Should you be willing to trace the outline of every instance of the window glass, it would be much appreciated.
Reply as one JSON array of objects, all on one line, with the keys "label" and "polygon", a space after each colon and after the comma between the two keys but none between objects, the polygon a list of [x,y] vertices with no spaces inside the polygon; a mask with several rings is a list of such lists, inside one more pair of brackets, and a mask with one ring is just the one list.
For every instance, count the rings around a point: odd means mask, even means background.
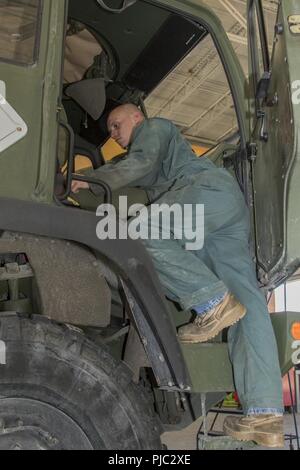
[{"label": "window glass", "polygon": [[[234,49],[238,56],[241,64],[246,75],[248,76],[248,48],[247,31],[249,24],[247,20],[247,4],[246,0],[201,0],[205,4],[215,12],[222,23],[225,30],[226,31]],[[264,0],[262,2],[265,20],[268,38],[268,42],[270,53],[272,52],[274,35],[274,27],[276,23],[278,4],[279,2],[271,0]]]},{"label": "window glass", "polygon": [[31,65],[36,62],[38,50],[38,40],[40,9],[40,0],[0,0],[0,60],[8,61],[25,65]]},{"label": "window glass", "polygon": [[252,13],[250,17],[252,34],[252,40],[253,52],[252,50],[253,58],[252,56],[253,64],[253,69],[256,87],[264,72],[268,70],[267,58],[268,52],[267,44],[265,42],[265,38],[260,28],[260,23],[259,18],[263,23],[264,19],[260,14],[256,2],[253,2]]},{"label": "window glass", "polygon": [[265,70],[263,57],[262,44],[259,28],[258,17],[258,13],[256,7],[255,8],[255,21],[254,19],[255,25],[254,23],[255,31],[257,48],[258,52],[257,56],[257,65],[256,63],[257,69],[258,77],[261,78]]},{"label": "window glass", "polygon": [[195,153],[200,154],[219,143],[231,137],[238,129],[237,117],[233,100],[226,75],[216,47],[209,33],[184,59],[154,91],[147,99],[145,103],[149,117],[160,117],[172,120],[194,147]]}]

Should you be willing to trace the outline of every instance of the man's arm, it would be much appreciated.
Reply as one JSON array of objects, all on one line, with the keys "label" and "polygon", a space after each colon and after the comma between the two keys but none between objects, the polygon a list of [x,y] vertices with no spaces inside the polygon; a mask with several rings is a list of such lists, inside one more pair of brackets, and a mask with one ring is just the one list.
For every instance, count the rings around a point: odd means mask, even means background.
[{"label": "man's arm", "polygon": [[[113,191],[120,188],[128,186],[150,186],[155,180],[161,165],[161,160],[167,151],[169,139],[165,129],[162,128],[157,121],[150,120],[145,122],[137,129],[127,157],[115,165],[108,164],[95,170],[88,170],[85,174],[94,178],[105,181]],[[76,192],[80,189],[87,189],[89,186],[95,195],[102,191],[98,186],[80,182],[73,181],[72,186],[72,191]]]},{"label": "man's arm", "polygon": [[89,189],[89,184],[87,183],[86,182],[73,180],[72,183],[71,189],[74,194],[78,193],[80,189]]}]

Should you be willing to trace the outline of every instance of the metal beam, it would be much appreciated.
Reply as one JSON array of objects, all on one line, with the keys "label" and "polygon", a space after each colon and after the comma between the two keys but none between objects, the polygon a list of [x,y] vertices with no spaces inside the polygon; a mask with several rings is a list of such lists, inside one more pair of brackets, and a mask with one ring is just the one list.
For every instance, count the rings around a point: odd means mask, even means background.
[{"label": "metal beam", "polygon": [[219,2],[231,15],[234,18],[247,30],[247,22],[245,18],[229,1],[230,0],[219,0]]},{"label": "metal beam", "polygon": [[245,37],[240,36],[232,33],[227,33],[228,38],[233,42],[241,44],[247,46],[248,44],[247,38]]},{"label": "metal beam", "polygon": [[207,109],[198,117],[191,122],[187,128],[186,126],[185,132],[194,127],[206,116],[211,112],[220,104],[230,96],[231,98],[231,91],[229,90],[224,94]]},{"label": "metal beam", "polygon": [[[146,101],[147,106],[153,109],[153,113],[152,116],[156,116],[167,117],[198,89],[218,68],[222,66],[221,62],[214,44],[213,44],[206,55],[191,68],[189,76],[186,79],[161,106],[155,109],[155,106],[151,106],[151,95]],[[241,44],[246,45],[248,40],[242,35],[247,33],[238,21],[230,29],[228,33],[231,36],[230,39]]]},{"label": "metal beam", "polygon": [[217,68],[221,66],[221,62],[218,55],[217,51],[214,46],[201,60],[194,65],[191,72],[190,76],[186,79],[182,85],[174,91],[169,99],[160,106],[160,108],[155,112],[156,116],[160,116],[162,112],[166,115],[166,113],[170,113],[173,111],[198,89],[203,82],[208,79],[208,78]]},{"label": "metal beam", "polygon": [[236,124],[237,125],[233,126],[229,129],[222,135],[217,138],[217,141],[220,142],[227,139],[231,134],[232,133],[234,133],[234,131],[238,131],[238,125]]}]

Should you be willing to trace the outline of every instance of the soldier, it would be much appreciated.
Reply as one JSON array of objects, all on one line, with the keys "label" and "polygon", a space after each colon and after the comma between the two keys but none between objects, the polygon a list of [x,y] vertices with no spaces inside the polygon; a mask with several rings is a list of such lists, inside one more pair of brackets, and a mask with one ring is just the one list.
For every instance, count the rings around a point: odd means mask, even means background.
[{"label": "soldier", "polygon": [[[240,188],[232,176],[224,168],[217,168],[207,157],[197,158],[188,143],[184,140],[175,126],[168,120],[157,118],[146,119],[140,110],[132,104],[126,104],[113,110],[108,119],[108,128],[112,137],[123,147],[128,149],[127,157],[115,165],[107,165],[96,170],[87,171],[87,175],[107,181],[112,190],[127,186],[141,187],[147,191],[150,202],[161,204],[204,204],[204,247],[197,251],[187,251],[184,247],[185,240],[178,240],[174,238],[156,240],[142,240],[151,256],[167,296],[181,305],[183,309],[190,309],[197,315],[193,322],[180,328],[178,334],[180,341],[187,343],[205,342],[215,336],[226,327],[230,327],[228,334],[228,347],[234,371],[235,384],[244,411],[245,417],[227,417],[224,424],[225,433],[239,440],[253,440],[262,445],[273,447],[283,446],[283,410],[281,377],[276,343],[264,295],[259,289],[249,249],[249,214]],[[89,188],[97,195],[101,190],[98,186],[73,180],[72,192]],[[173,234],[178,229],[174,219]]]}]

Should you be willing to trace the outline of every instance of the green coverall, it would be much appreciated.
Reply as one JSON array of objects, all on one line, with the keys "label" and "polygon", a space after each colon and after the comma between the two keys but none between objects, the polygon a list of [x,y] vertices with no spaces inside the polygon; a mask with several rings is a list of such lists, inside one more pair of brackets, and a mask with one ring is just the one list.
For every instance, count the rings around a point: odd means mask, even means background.
[{"label": "green coverall", "polygon": [[[87,171],[88,175],[104,180],[114,190],[124,186],[140,187],[147,191],[150,201],[159,204],[204,204],[204,230],[205,236],[204,247],[197,251],[187,251],[184,247],[186,240],[142,240],[151,256],[167,296],[181,304],[185,310],[206,302],[230,290],[247,309],[247,313],[243,319],[229,329],[228,340],[229,351],[233,366],[236,388],[245,413],[283,413],[281,377],[276,343],[264,295],[259,289],[249,249],[249,214],[242,194],[234,178],[224,168],[217,168],[207,157],[198,158],[176,128],[170,121],[158,118],[152,118],[145,121],[134,130],[127,158],[115,165],[107,165],[96,170]],[[100,188],[92,185],[91,189],[96,195]]]}]

